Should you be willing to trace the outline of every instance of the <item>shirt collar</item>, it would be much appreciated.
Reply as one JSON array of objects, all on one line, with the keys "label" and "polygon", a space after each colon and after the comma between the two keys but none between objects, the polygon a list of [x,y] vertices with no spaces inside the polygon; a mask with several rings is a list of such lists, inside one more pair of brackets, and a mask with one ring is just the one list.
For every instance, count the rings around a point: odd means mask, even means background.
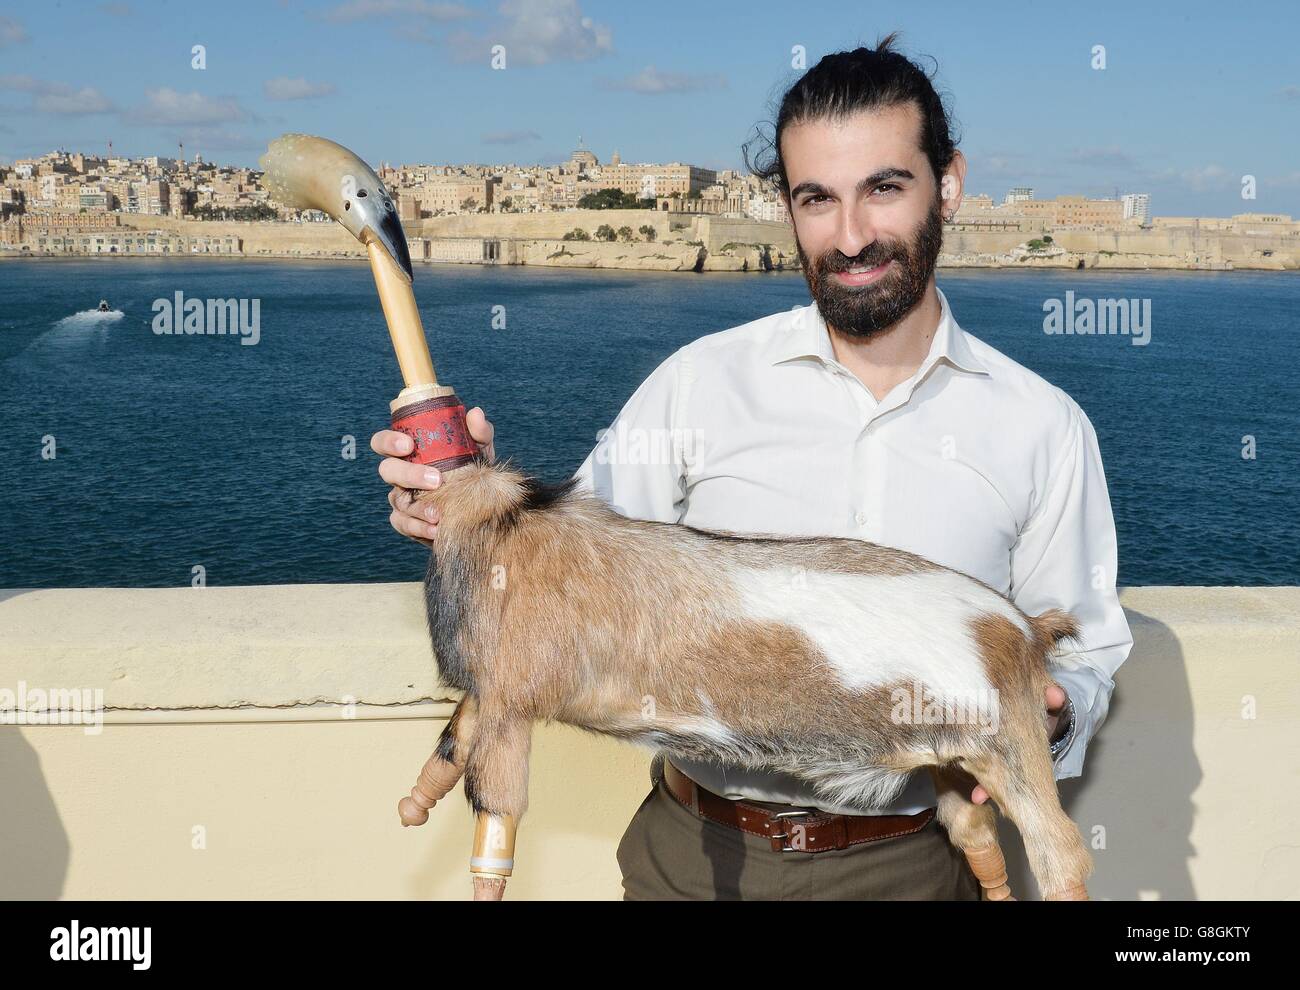
[{"label": "shirt collar", "polygon": [[[779,335],[770,350],[772,365],[800,357],[813,357],[825,364],[837,363],[828,329],[815,303],[795,309],[785,332]],[[941,317],[927,357],[916,374],[919,381],[936,362],[944,360],[956,368],[977,374],[989,374],[987,367],[974,356],[968,334],[957,324],[943,290],[936,289],[941,303]]]}]

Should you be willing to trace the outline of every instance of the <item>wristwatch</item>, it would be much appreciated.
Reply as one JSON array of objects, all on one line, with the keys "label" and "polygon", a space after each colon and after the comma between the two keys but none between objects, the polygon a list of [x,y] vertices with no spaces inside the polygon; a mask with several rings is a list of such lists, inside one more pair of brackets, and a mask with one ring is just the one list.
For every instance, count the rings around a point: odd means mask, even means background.
[{"label": "wristwatch", "polygon": [[1072,700],[1067,693],[1064,716],[1068,719],[1066,731],[1059,740],[1051,744],[1050,750],[1051,756],[1055,759],[1057,755],[1067,747],[1071,740],[1075,729],[1075,712]]}]

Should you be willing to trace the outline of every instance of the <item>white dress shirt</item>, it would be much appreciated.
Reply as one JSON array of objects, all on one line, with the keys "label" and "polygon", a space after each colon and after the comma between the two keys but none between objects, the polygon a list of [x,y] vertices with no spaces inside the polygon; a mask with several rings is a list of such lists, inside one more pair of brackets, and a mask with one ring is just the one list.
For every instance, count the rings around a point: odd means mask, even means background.
[{"label": "white dress shirt", "polygon": [[[1086,415],[1066,393],[960,328],[941,291],[942,315],[928,355],[915,374],[879,400],[835,357],[825,323],[815,305],[799,307],[694,340],[666,358],[633,394],[576,474],[581,489],[593,492],[625,516],[749,534],[852,537],[910,551],[979,579],[1005,594],[1030,615],[1055,607],[1070,611],[1082,625],[1082,644],[1059,655],[1052,673],[1075,705],[1075,728],[1054,764],[1057,779],[1081,775],[1086,747],[1107,713],[1114,673],[1127,657],[1133,641],[1116,593],[1116,535],[1095,432]],[[850,814],[913,814],[936,804],[930,774],[916,771],[893,805],[876,808],[835,806],[793,776],[673,758],[679,767],[704,787],[729,798],[778,802]]]}]

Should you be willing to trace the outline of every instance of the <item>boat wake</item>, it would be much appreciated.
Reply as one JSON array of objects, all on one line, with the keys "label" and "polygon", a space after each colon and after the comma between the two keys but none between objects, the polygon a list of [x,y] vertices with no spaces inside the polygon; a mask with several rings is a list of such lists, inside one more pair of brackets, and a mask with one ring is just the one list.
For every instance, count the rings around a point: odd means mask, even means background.
[{"label": "boat wake", "polygon": [[99,328],[121,320],[124,316],[124,312],[120,310],[102,311],[95,309],[78,312],[57,321],[52,325],[57,329],[74,328]]},{"label": "boat wake", "polygon": [[0,360],[20,357],[38,361],[48,357],[64,359],[71,353],[82,353],[88,347],[108,347],[118,335],[114,329],[124,320],[124,312],[120,310],[101,311],[97,308],[77,312],[47,324],[42,330],[39,325],[28,325],[27,330],[34,335],[24,341],[20,338],[26,334],[0,336]]}]

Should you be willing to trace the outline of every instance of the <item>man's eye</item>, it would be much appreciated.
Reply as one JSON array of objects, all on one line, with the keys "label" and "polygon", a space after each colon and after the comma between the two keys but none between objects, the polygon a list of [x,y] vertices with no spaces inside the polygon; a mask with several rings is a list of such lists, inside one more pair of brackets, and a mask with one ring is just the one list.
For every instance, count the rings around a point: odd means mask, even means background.
[{"label": "man's eye", "polygon": [[829,201],[829,197],[823,194],[819,194],[806,197],[802,204],[806,206],[813,205],[819,205],[823,202]]},{"label": "man's eye", "polygon": [[887,194],[901,190],[902,187],[894,183],[886,183],[877,187],[873,192],[877,193],[885,192]]}]

